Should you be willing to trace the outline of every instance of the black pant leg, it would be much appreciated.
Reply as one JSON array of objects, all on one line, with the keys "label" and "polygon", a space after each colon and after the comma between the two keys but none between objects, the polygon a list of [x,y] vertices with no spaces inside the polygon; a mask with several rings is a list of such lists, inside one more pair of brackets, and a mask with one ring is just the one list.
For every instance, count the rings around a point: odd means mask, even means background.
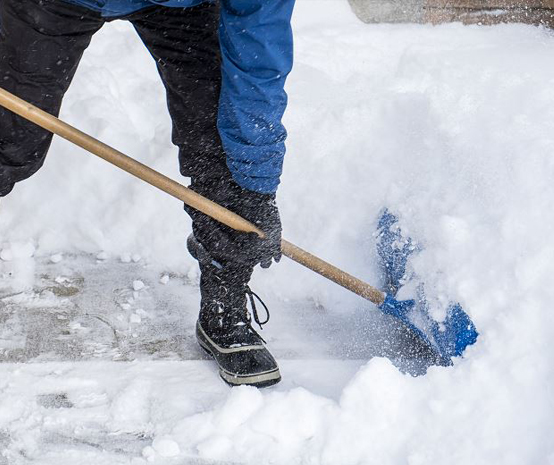
[{"label": "black pant leg", "polygon": [[[92,36],[102,26],[103,21],[99,15],[87,9],[68,4],[60,0],[0,0],[0,86],[46,111],[57,116],[59,112],[63,96],[69,86],[84,51],[89,44]],[[13,188],[15,183],[28,178],[42,166],[52,139],[52,134],[0,107],[0,196],[7,195]]]},{"label": "black pant leg", "polygon": [[179,149],[180,170],[183,175],[194,178],[209,176],[220,177],[228,173],[226,159],[217,128],[217,118],[221,85],[221,58],[218,34],[219,16],[219,8],[217,4],[205,3],[195,7],[180,8],[156,7],[136,13],[128,17],[146,46],[155,60],[166,90],[169,110],[173,123],[172,140]]},{"label": "black pant leg", "polygon": [[[218,34],[219,18],[218,4],[205,3],[195,7],[181,8],[156,7],[136,13],[128,17],[155,60],[167,93],[168,106],[173,125],[172,142],[179,147],[180,170],[182,174],[192,178],[191,188],[202,195],[235,212],[240,212],[241,190],[234,182],[226,163],[226,158],[217,127],[217,121],[221,83],[221,58]],[[222,263],[253,267],[245,252],[246,235],[230,228],[194,209],[185,205],[185,209],[192,219],[194,235],[214,258]]]}]

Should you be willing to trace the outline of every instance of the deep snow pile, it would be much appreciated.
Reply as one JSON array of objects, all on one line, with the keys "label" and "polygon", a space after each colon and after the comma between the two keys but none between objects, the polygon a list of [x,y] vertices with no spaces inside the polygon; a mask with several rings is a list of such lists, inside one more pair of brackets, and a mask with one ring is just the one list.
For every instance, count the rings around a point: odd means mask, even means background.
[{"label": "deep snow pile", "polygon": [[[176,463],[188,456],[251,463],[358,464],[425,464],[429,463],[518,464],[554,463],[554,354],[551,348],[554,332],[552,276],[554,272],[554,214],[550,205],[554,197],[554,36],[547,30],[517,25],[489,27],[390,25],[367,26],[358,22],[343,1],[300,1],[295,14],[296,66],[287,85],[291,103],[285,119],[290,134],[283,182],[279,195],[287,238],[375,283],[372,233],[380,209],[385,205],[399,214],[403,228],[425,246],[412,265],[438,300],[447,296],[462,303],[482,335],[453,368],[433,368],[422,378],[401,374],[387,359],[373,359],[356,374],[337,401],[299,387],[284,391],[209,387],[209,402],[179,391],[178,382],[187,383],[178,366],[151,368],[174,378],[169,387],[149,379],[149,372],[130,368],[86,371],[109,381],[102,404],[106,427],[126,431],[136,423],[150,431],[155,441],[125,463]],[[189,223],[179,204],[58,140],[54,144],[46,167],[1,204],[0,226],[5,253],[27,253],[29,241],[39,254],[76,251],[112,254],[139,253],[153,264],[187,272],[194,264],[183,251]],[[127,24],[113,23],[95,38],[67,97],[61,117],[177,179],[176,149],[169,142],[170,129],[162,90],[152,62]],[[289,262],[256,275],[257,286],[281,298],[317,299],[339,315],[360,304],[356,298]],[[1,382],[11,404],[3,404],[0,429],[9,431],[25,409],[17,410],[17,392],[9,391],[9,377]],[[83,368],[69,367],[76,384],[82,382]],[[116,423],[134,410],[136,422]],[[32,376],[60,376],[54,371],[41,374],[35,366]]]}]

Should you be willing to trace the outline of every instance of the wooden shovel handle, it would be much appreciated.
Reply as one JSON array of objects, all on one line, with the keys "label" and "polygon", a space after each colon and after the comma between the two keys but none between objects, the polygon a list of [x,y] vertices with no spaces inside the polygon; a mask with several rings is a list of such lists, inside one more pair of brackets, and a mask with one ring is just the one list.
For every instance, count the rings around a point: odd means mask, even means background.
[{"label": "wooden shovel handle", "polygon": [[355,277],[318,257],[283,239],[281,242],[282,252],[285,256],[343,287],[364,298],[378,305],[382,304],[385,299],[385,294],[367,283]]},{"label": "wooden shovel handle", "polygon": [[[20,116],[92,153],[140,179],[178,199],[199,211],[236,230],[246,232],[253,232],[264,238],[264,232],[243,218],[156,171],[90,136],[31,104],[0,88],[0,105]],[[384,301],[384,294],[375,288],[302,249],[283,239],[282,243],[282,253],[289,258],[370,301],[378,305]]]}]

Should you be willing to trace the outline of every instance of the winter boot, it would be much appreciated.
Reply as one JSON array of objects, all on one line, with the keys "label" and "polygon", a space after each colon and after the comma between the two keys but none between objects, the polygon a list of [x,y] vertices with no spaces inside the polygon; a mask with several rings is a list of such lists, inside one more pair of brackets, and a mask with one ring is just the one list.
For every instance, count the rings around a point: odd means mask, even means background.
[{"label": "winter boot", "polygon": [[[274,358],[265,346],[265,340],[253,329],[250,314],[247,309],[247,297],[250,301],[255,321],[260,327],[270,319],[266,305],[249,289],[248,284],[253,270],[249,267],[229,263],[224,266],[212,259],[204,247],[191,234],[187,241],[187,247],[192,256],[199,261],[201,273],[200,287],[201,293],[201,307],[196,329],[196,335],[199,345],[214,358],[218,365],[222,379],[231,386],[246,385],[265,387],[278,383],[281,378],[279,368]],[[258,299],[265,309],[267,316],[264,322],[260,322],[253,298]]]}]

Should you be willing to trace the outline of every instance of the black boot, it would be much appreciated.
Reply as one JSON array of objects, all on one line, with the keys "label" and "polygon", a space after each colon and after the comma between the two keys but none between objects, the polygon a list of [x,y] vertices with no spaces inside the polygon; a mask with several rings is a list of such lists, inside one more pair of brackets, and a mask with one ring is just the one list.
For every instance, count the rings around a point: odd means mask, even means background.
[{"label": "black boot", "polygon": [[281,380],[278,366],[274,358],[265,346],[265,341],[253,328],[251,318],[247,308],[247,297],[250,301],[255,320],[260,326],[268,322],[269,316],[266,306],[261,302],[267,314],[266,321],[260,322],[254,302],[254,298],[259,298],[249,289],[248,285],[253,269],[244,265],[228,264],[224,266],[212,259],[202,245],[192,235],[188,237],[187,246],[191,255],[199,261],[201,273],[200,287],[201,293],[201,307],[196,329],[197,340],[201,347],[214,357],[220,368],[220,375],[224,381],[233,386],[248,385],[263,387],[275,384]]}]

